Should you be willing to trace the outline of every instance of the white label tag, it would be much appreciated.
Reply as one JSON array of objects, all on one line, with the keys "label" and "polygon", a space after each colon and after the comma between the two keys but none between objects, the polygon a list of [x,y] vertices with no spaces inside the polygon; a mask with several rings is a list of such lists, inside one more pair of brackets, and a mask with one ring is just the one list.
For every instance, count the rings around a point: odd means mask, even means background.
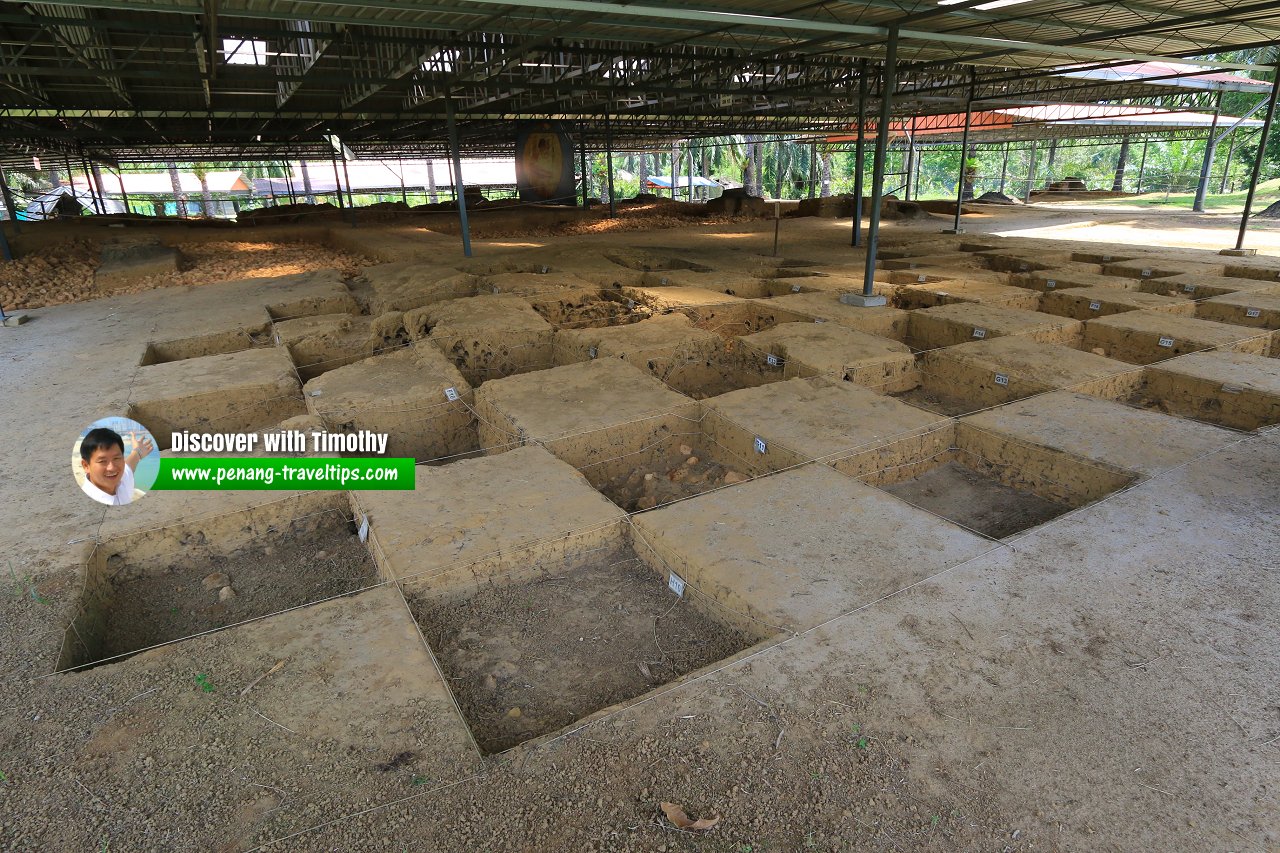
[{"label": "white label tag", "polygon": [[685,586],[685,582],[680,576],[672,571],[669,576],[668,585],[669,589],[679,597],[683,597]]},{"label": "white label tag", "polygon": [[1056,288],[1057,281],[1053,279],[1046,280],[1046,289],[1052,289]]},{"label": "white label tag", "polygon": [[666,277],[662,277],[659,282],[660,286],[668,286],[670,283],[670,279]]},{"label": "white label tag", "polygon": [[277,347],[281,345],[281,339],[279,333],[275,331],[274,336],[274,343]]},{"label": "white label tag", "polygon": [[627,299],[627,306],[630,311],[635,308],[635,302],[631,299]]},{"label": "white label tag", "polygon": [[500,293],[500,287],[495,285],[493,286],[492,287],[492,293],[496,295]]},{"label": "white label tag", "polygon": [[451,402],[459,400],[459,395],[455,387],[447,387],[444,392],[446,399]]},{"label": "white label tag", "polygon": [[591,346],[588,351],[589,359],[595,359],[598,354],[598,350],[596,346]]},{"label": "white label tag", "polygon": [[778,366],[780,362],[778,356],[771,354],[767,354],[766,361],[769,366],[774,367]]},{"label": "white label tag", "polygon": [[1174,339],[1166,337],[1160,337],[1158,341],[1158,346],[1166,348],[1172,348],[1174,344]]},{"label": "white label tag", "polygon": [[1102,257],[1102,261],[1105,262],[1109,262],[1113,259],[1111,255],[1103,255]]},{"label": "white label tag", "polygon": [[1183,291],[1187,293],[1192,293],[1197,289],[1197,285],[1188,283],[1183,285]]},{"label": "white label tag", "polygon": [[1146,269],[1142,269],[1140,273],[1141,277],[1150,277],[1152,274],[1152,270],[1148,268]]},{"label": "white label tag", "polygon": [[1257,308],[1247,308],[1245,313],[1247,318],[1256,318],[1260,317],[1261,309]]},{"label": "white label tag", "polygon": [[367,515],[363,517],[363,518],[359,527],[358,532],[359,539],[362,543],[367,541],[369,530],[369,520]]},{"label": "white label tag", "polygon": [[1000,373],[996,373],[994,378],[995,384],[1003,386],[1008,386],[1009,382],[1009,379],[1007,375]]},{"label": "white label tag", "polygon": [[755,437],[754,442],[754,449],[758,454],[762,454],[766,453],[767,447],[766,443],[761,437]]},{"label": "white label tag", "polygon": [[1022,262],[1019,267],[1020,271],[1025,271],[1029,270],[1029,266],[1026,262]]},{"label": "white label tag", "polygon": [[981,328],[974,328],[972,333],[972,337],[976,339],[983,339],[986,337],[987,331]]},{"label": "white label tag", "polygon": [[791,288],[791,293],[797,293],[801,292],[802,287],[798,284],[794,284]]},{"label": "white label tag", "polygon": [[917,279],[918,283],[926,283],[928,279],[926,275],[918,275]]},{"label": "white label tag", "polygon": [[816,323],[822,323],[826,322],[826,318],[815,318],[814,321]]},{"label": "white label tag", "polygon": [[1101,301],[1091,301],[1089,304],[1089,309],[1095,311],[1100,310],[1101,306]]}]

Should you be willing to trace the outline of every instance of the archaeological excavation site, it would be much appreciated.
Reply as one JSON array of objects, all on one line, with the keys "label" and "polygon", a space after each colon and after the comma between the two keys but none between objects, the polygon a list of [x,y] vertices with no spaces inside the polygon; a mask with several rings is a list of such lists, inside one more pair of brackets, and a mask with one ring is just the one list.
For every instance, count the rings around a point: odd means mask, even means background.
[{"label": "archaeological excavation site", "polygon": [[4,3],[0,106],[0,349],[11,474],[4,479],[0,619],[0,852],[33,853],[332,851],[670,853],[1280,851],[1280,255],[1279,10],[1265,4],[970,2],[633,6],[574,0],[522,3],[102,2]]}]

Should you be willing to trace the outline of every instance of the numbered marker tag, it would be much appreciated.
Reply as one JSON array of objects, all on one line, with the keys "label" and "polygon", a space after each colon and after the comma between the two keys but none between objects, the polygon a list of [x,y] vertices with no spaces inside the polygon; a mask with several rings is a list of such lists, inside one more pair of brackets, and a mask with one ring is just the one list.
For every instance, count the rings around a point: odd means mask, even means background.
[{"label": "numbered marker tag", "polygon": [[630,311],[635,308],[635,302],[631,299],[627,299],[627,306]]},{"label": "numbered marker tag", "polygon": [[995,384],[1003,386],[1009,386],[1009,378],[1006,374],[996,373],[994,378]]},{"label": "numbered marker tag", "polygon": [[1222,393],[1237,394],[1242,393],[1243,389],[1241,386],[1226,384],[1221,387]]},{"label": "numbered marker tag", "polygon": [[1174,344],[1174,339],[1167,337],[1160,337],[1158,341],[1158,346],[1165,348],[1172,348]]},{"label": "numbered marker tag", "polygon": [[766,442],[761,437],[755,437],[754,442],[754,449],[759,454],[764,454],[767,450]]},{"label": "numbered marker tag", "polygon": [[597,358],[598,350],[596,346],[591,346],[588,351],[589,357],[591,359]]},{"label": "numbered marker tag", "polygon": [[1113,259],[1111,255],[1104,255],[1102,256],[1102,260],[1105,264],[1109,262]]},{"label": "numbered marker tag", "polygon": [[322,389],[314,389],[309,392],[309,396],[314,398],[322,395]]},{"label": "numbered marker tag", "polygon": [[773,354],[768,354],[766,358],[767,364],[772,367],[777,367],[780,363],[779,357]]},{"label": "numbered marker tag", "polygon": [[1020,268],[1019,266],[1020,271],[1027,271],[1029,270],[1029,266],[1027,263],[1023,262],[1024,263],[1020,263]]},{"label": "numbered marker tag", "polygon": [[984,339],[987,334],[987,330],[980,328],[974,328],[972,333],[972,337],[976,339]]},{"label": "numbered marker tag", "polygon": [[274,332],[274,343],[277,347],[281,345],[281,338],[278,332]]},{"label": "numbered marker tag", "polygon": [[1247,308],[1245,313],[1247,318],[1256,318],[1260,317],[1261,309],[1257,308]]},{"label": "numbered marker tag", "polygon": [[936,291],[937,296],[941,297],[945,297],[949,296],[949,293],[945,291]]},{"label": "numbered marker tag", "polygon": [[815,323],[823,323],[827,322],[825,318],[819,318],[821,317],[813,319]]},{"label": "numbered marker tag", "polygon": [[1152,269],[1146,268],[1148,269],[1142,269],[1140,272],[1141,277],[1146,278],[1151,277],[1152,273]]},{"label": "numbered marker tag", "polygon": [[1101,301],[1091,301],[1089,304],[1089,310],[1097,311],[1101,309]]},{"label": "numbered marker tag", "polygon": [[801,292],[802,287],[798,284],[794,284],[791,288],[791,293],[797,293]]},{"label": "numbered marker tag", "polygon": [[1183,285],[1183,291],[1187,293],[1192,293],[1197,289],[1197,285],[1188,283]]},{"label": "numbered marker tag", "polygon": [[683,597],[685,588],[685,582],[680,576],[672,571],[669,576],[668,585],[669,589],[679,597]]},{"label": "numbered marker tag", "polygon": [[670,279],[666,277],[661,277],[659,284],[661,286],[668,286],[670,283]]},{"label": "numbered marker tag", "polygon": [[927,275],[918,275],[917,279],[918,283],[927,283]]},{"label": "numbered marker tag", "polygon": [[544,265],[539,268],[540,274],[547,274],[549,271],[549,267],[545,265]]},{"label": "numbered marker tag", "polygon": [[1046,282],[1046,289],[1052,289],[1056,288],[1057,282],[1053,279],[1048,279]]},{"label": "numbered marker tag", "polygon": [[362,518],[358,531],[359,540],[363,543],[367,541],[369,530],[369,520],[367,515]]},{"label": "numbered marker tag", "polygon": [[492,293],[496,295],[500,293],[500,287],[495,285],[493,286],[492,287]]},{"label": "numbered marker tag", "polygon": [[454,387],[447,387],[444,392],[447,400],[451,402],[459,400],[460,396]]}]

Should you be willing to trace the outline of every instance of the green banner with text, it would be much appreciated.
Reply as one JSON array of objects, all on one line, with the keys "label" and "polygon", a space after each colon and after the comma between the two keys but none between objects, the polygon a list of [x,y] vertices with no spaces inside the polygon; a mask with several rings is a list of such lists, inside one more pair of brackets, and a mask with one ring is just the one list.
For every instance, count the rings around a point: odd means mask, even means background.
[{"label": "green banner with text", "polygon": [[415,486],[415,459],[408,458],[163,458],[153,490],[413,490]]}]

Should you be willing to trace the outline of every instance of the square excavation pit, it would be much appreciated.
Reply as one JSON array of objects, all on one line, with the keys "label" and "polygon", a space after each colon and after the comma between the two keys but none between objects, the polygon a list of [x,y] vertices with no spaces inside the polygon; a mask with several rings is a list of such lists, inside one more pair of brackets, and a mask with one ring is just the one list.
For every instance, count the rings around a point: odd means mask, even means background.
[{"label": "square excavation pit", "polygon": [[905,501],[993,539],[1001,539],[1039,525],[1110,494],[1132,482],[1133,475],[1115,471],[1069,455],[1023,444],[959,421],[954,427],[954,445],[939,454],[887,468],[861,478]]},{"label": "square excavation pit", "polygon": [[95,663],[364,588],[378,583],[376,567],[349,517],[345,494],[314,492],[294,495],[237,511],[122,535],[97,544],[87,557],[76,614],[67,630],[58,668],[62,670]]},{"label": "square excavation pit", "polygon": [[402,314],[392,312],[378,317],[370,317],[348,314],[329,314],[310,316],[279,322],[274,325],[276,342],[286,348],[303,382],[313,379],[328,371],[403,345],[409,340],[404,330]]},{"label": "square excavation pit", "polygon": [[942,414],[956,416],[1049,391],[1067,388],[1101,396],[1121,396],[1130,392],[1140,380],[1140,371],[1132,365],[1061,345],[1039,343],[1020,336],[1007,336],[928,351],[920,358],[921,387],[900,396],[903,400]]},{"label": "square excavation pit", "polygon": [[1201,278],[1221,277],[1225,268],[1220,264],[1211,264],[1182,260],[1172,261],[1167,257],[1141,257],[1128,261],[1104,264],[1101,270],[1103,274],[1130,279],[1166,279],[1177,276],[1191,276]]},{"label": "square excavation pit", "polygon": [[1197,299],[1206,299],[1232,294],[1258,292],[1262,293],[1277,292],[1277,283],[1253,279],[1210,276],[1195,274],[1182,274],[1164,278],[1152,279],[1140,282],[1142,291],[1161,295]]},{"label": "square excavation pit", "polygon": [[840,302],[842,293],[814,292],[788,295],[775,298],[773,302],[787,311],[805,316],[817,322],[831,322],[859,331],[899,341],[905,340],[909,315],[907,311],[886,306],[878,307],[860,307]]},{"label": "square excavation pit", "polygon": [[811,318],[784,309],[771,300],[745,299],[698,288],[675,287],[671,288],[623,288],[624,297],[638,305],[657,314],[679,311],[690,317],[696,326],[728,338],[752,334],[784,323],[799,322],[811,322]]},{"label": "square excavation pit", "polygon": [[1046,292],[1040,298],[1040,312],[1081,320],[1089,320],[1094,318],[1138,310],[1152,311],[1191,317],[1195,312],[1195,305],[1185,299],[1110,287],[1080,287]]},{"label": "square excavation pit", "polygon": [[573,286],[560,288],[527,298],[532,308],[558,331],[619,326],[635,323],[650,316],[650,312],[636,307],[617,291],[593,286]]},{"label": "square excavation pit", "polygon": [[1110,357],[1136,364],[1150,364],[1183,354],[1214,348],[1265,355],[1269,351],[1270,335],[1267,331],[1157,312],[1135,311],[1086,321],[1082,347]]},{"label": "square excavation pit", "polygon": [[973,303],[1020,310],[1035,311],[1040,303],[1038,294],[1028,289],[999,283],[956,279],[935,284],[913,284],[894,288],[890,301],[896,307],[910,310],[957,303]]},{"label": "square excavation pit", "polygon": [[783,378],[783,367],[769,365],[765,357],[751,348],[737,345],[735,341],[695,327],[692,320],[682,312],[655,316],[635,324],[601,329],[559,330],[554,339],[554,359],[557,365],[580,363],[594,359],[616,358],[648,372],[675,390],[694,399],[702,399],[740,388],[757,386]]},{"label": "square excavation pit", "polygon": [[1224,351],[1191,353],[1144,369],[1141,383],[1126,395],[1098,395],[1137,406],[1217,425],[1248,431],[1280,423],[1280,372],[1276,369],[1274,360],[1252,354]]},{"label": "square excavation pit", "polygon": [[1212,426],[1139,409],[1080,393],[1058,391],[998,407],[962,418],[961,423],[1033,448],[1087,460],[1119,472],[1152,475],[1219,448],[1238,439],[1238,434]]},{"label": "square excavation pit", "polygon": [[979,271],[988,269],[978,257],[971,253],[957,251],[922,254],[922,253],[903,255],[904,250],[898,250],[890,256],[880,249],[877,254],[877,268],[885,270],[913,270],[917,268],[933,268],[958,270],[966,273]]},{"label": "square excavation pit", "polygon": [[1264,259],[1257,259],[1252,263],[1226,265],[1223,275],[1227,277],[1258,280],[1275,285],[1280,284],[1280,269],[1275,266],[1275,261],[1269,257]]},{"label": "square excavation pit", "polygon": [[131,404],[127,415],[149,429],[161,450],[169,449],[172,431],[250,432],[275,425],[288,418],[307,413],[293,365],[282,348],[266,347],[140,367],[130,390]]},{"label": "square excavation pit", "polygon": [[990,270],[1007,273],[1025,273],[1047,269],[1057,266],[1066,266],[1073,263],[1070,252],[1060,251],[998,249],[994,250],[978,252],[977,256],[983,259],[982,263]]},{"label": "square excavation pit", "polygon": [[[1240,292],[1218,296],[1199,302],[1196,306],[1196,316],[1201,319],[1230,324],[1270,330],[1280,329],[1280,290],[1273,292]],[[1276,336],[1272,337],[1271,355],[1277,355]]]},{"label": "square excavation pit", "polygon": [[341,273],[336,270],[320,270],[276,277],[270,279],[273,290],[301,290],[287,298],[267,304],[266,309],[270,318],[277,322],[300,317],[324,314],[359,314],[360,308],[344,281]]},{"label": "square excavation pit", "polygon": [[1080,288],[1102,287],[1130,291],[1140,290],[1143,283],[1140,279],[1129,279],[1066,268],[1052,268],[1011,276],[1010,283],[1017,286],[1043,292]]},{"label": "square excavation pit", "polygon": [[1083,322],[1036,312],[990,306],[974,303],[954,303],[911,312],[906,343],[914,349],[924,351],[974,341],[1014,335],[1021,336],[1034,341],[1072,346],[1078,344],[1083,330]]},{"label": "square excavation pit", "polygon": [[578,471],[539,446],[525,446],[496,455],[462,460],[446,466],[420,466],[413,492],[365,491],[351,493],[357,510],[370,520],[372,550],[384,577],[430,586],[434,576],[458,566],[506,559],[513,569],[532,553],[538,560],[563,559],[573,549],[592,549],[605,544],[625,514],[594,489]]},{"label": "square excavation pit", "polygon": [[894,393],[908,390],[920,384],[914,357],[905,344],[831,323],[789,323],[742,338],[742,343],[765,356],[767,365],[782,366],[785,378],[825,375],[847,380],[883,393]]},{"label": "square excavation pit", "polygon": [[681,270],[690,270],[696,272],[711,272],[712,268],[681,256],[673,250],[638,248],[607,250],[603,256],[611,262],[628,269],[645,272]]},{"label": "square excavation pit", "polygon": [[268,322],[264,320],[261,324],[208,333],[184,338],[148,342],[140,363],[144,366],[207,356],[239,352],[250,348],[271,346],[273,342]]},{"label": "square excavation pit", "polygon": [[743,629],[759,624],[794,631],[809,628],[875,600],[990,549],[990,542],[824,465],[813,464],[765,477],[632,517],[638,541],[643,541],[675,572],[704,596],[722,604]]},{"label": "square excavation pit", "polygon": [[455,364],[473,388],[486,381],[547,368],[552,364],[553,327],[534,310],[524,298],[510,295],[489,295],[440,302],[407,312],[404,325],[414,340],[428,339]]},{"label": "square excavation pit", "polygon": [[1124,262],[1134,260],[1136,256],[1125,254],[1113,254],[1110,250],[1104,251],[1088,249],[1080,249],[1071,251],[1070,257],[1073,262],[1101,265]]},{"label": "square excavation pit", "polygon": [[[386,456],[409,457],[419,461],[447,460],[478,450],[478,440],[470,407],[475,396],[456,367],[428,342],[419,343],[329,371],[304,385],[304,394],[309,411],[322,419],[330,433],[370,431],[387,434]],[[454,389],[453,400],[449,399],[448,389]]]},{"label": "square excavation pit", "polygon": [[948,449],[952,443],[952,420],[851,383],[822,377],[792,379],[763,387],[732,392],[705,402],[701,430],[708,439],[743,461],[745,473],[756,476],[817,460],[855,478],[882,469],[933,456]]},{"label": "square excavation pit", "polygon": [[374,316],[389,312],[404,312],[433,303],[472,296],[478,292],[478,277],[460,273],[456,270],[417,261],[400,261],[363,268],[361,272],[362,285],[368,293],[369,311]]},{"label": "square excavation pit", "polygon": [[700,410],[696,402],[674,391],[648,373],[616,359],[599,359],[487,383],[476,391],[476,407],[481,445],[486,448],[507,446],[512,442],[536,442],[584,474],[594,487],[602,489],[619,475],[627,476],[649,448],[676,446],[698,437]]},{"label": "square excavation pit", "polygon": [[536,549],[518,551],[503,565],[478,564],[431,578],[431,584],[404,583],[406,598],[451,687],[479,747],[486,754],[498,753],[640,697],[743,652],[766,636],[759,626],[737,628],[721,616],[715,603],[687,590],[679,597],[668,586],[668,570],[646,547],[632,547],[629,525],[617,524],[606,541],[591,548],[571,547],[552,557]]}]

